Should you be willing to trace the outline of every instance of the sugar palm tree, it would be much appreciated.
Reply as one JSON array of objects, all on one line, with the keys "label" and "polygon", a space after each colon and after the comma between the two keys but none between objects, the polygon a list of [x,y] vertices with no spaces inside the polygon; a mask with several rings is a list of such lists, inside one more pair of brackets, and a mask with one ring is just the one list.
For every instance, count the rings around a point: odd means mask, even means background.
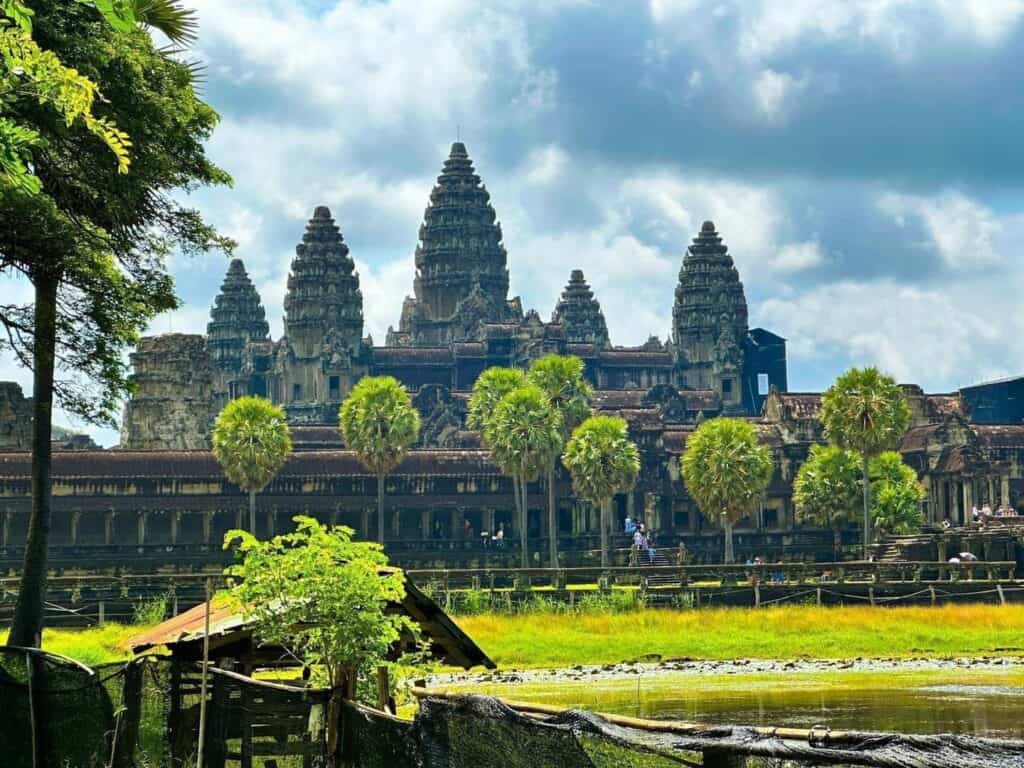
[{"label": "sugar palm tree", "polygon": [[270,483],[284,464],[292,449],[288,425],[284,411],[265,399],[251,396],[237,399],[226,405],[217,418],[212,437],[212,449],[227,478],[249,494],[249,532],[256,535],[256,494]]},{"label": "sugar palm tree", "polygon": [[869,465],[872,520],[873,529],[882,534],[910,534],[919,532],[924,520],[921,504],[927,494],[914,469],[904,463],[901,454],[895,451],[887,451],[873,458]]},{"label": "sugar palm tree", "polygon": [[833,532],[833,557],[838,561],[841,539],[841,528],[844,521],[855,519],[860,506],[861,472],[857,455],[833,445],[812,445],[808,458],[798,470],[793,487],[793,496],[797,520],[831,528]]},{"label": "sugar palm tree", "polygon": [[[534,361],[527,374],[527,380],[543,390],[550,404],[560,416],[562,427],[562,443],[563,447],[573,430],[592,414],[590,400],[594,390],[584,377],[584,363],[576,356],[563,356],[551,354]],[[549,547],[550,568],[558,568],[558,520],[555,499],[554,480],[558,457],[556,452],[547,468],[547,476]]]},{"label": "sugar palm tree", "polygon": [[904,394],[893,378],[883,374],[875,367],[861,369],[854,368],[841,375],[822,397],[822,408],[819,416],[828,440],[841,448],[855,452],[861,458],[863,509],[863,544],[865,557],[872,538],[872,528],[870,516],[870,480],[869,461],[883,452],[896,449],[908,425],[910,413]]},{"label": "sugar palm tree", "polygon": [[[501,367],[492,367],[485,370],[475,381],[468,408],[467,425],[470,429],[478,431],[485,445],[490,448],[487,444],[487,425],[492,418],[497,405],[505,395],[526,383],[526,375],[520,369]],[[517,520],[523,517],[521,499],[518,466],[514,464],[502,470],[512,478],[515,514]]]},{"label": "sugar palm tree", "polygon": [[725,533],[725,563],[734,563],[733,526],[755,509],[763,497],[773,471],[773,462],[769,449],[759,444],[754,427],[744,420],[729,418],[716,418],[702,423],[688,440],[681,462],[681,470],[688,491],[705,517],[722,525]]},{"label": "sugar palm tree", "polygon": [[640,463],[639,451],[629,437],[628,424],[621,418],[605,416],[592,416],[575,429],[566,445],[562,458],[563,463],[572,475],[575,492],[600,508],[601,564],[603,568],[610,566],[608,533],[611,523],[611,502],[615,495],[632,489],[639,473]]},{"label": "sugar palm tree", "polygon": [[359,459],[377,478],[377,519],[378,541],[384,543],[384,483],[386,474],[397,467],[419,435],[420,418],[405,389],[395,378],[388,376],[365,377],[358,382],[342,405],[340,411],[340,423],[346,446],[355,452]]},{"label": "sugar palm tree", "polygon": [[521,567],[529,567],[527,532],[528,524],[527,481],[548,465],[561,448],[561,421],[557,412],[551,407],[545,394],[538,386],[527,384],[508,393],[499,401],[485,427],[485,441],[496,464],[519,481],[521,502],[519,526]]}]

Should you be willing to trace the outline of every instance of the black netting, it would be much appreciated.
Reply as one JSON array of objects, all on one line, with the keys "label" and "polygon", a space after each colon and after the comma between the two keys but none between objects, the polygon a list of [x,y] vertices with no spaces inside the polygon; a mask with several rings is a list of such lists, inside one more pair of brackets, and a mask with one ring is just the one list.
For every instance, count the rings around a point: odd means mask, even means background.
[{"label": "black netting", "polygon": [[114,710],[105,686],[97,672],[68,659],[32,650],[5,647],[0,649],[0,741],[3,745],[3,766],[31,768],[35,765],[74,766],[84,768],[99,768],[109,763],[108,734],[113,730]]},{"label": "black netting", "polygon": [[[1024,768],[1024,742],[962,736],[780,731],[726,726],[706,727],[607,719],[579,711],[552,715],[512,709],[498,700],[480,696],[426,697],[414,721],[405,721],[329,696],[328,691],[270,684],[213,668],[207,678],[204,768],[328,768],[331,749],[336,749],[341,764],[350,768],[667,768],[684,764],[721,768],[793,768],[805,766],[873,766],[885,768]],[[202,677],[198,666],[152,657],[91,670],[70,660],[37,651],[0,647],[0,751],[3,767],[70,766],[77,768],[193,768],[197,765]]]}]

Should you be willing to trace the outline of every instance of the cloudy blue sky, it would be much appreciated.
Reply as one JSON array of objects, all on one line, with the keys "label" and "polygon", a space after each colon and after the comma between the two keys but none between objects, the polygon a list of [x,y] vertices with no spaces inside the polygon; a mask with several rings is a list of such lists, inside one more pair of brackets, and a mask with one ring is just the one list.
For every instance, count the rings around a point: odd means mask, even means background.
[{"label": "cloudy blue sky", "polygon": [[[195,55],[207,65],[205,96],[224,116],[209,151],[235,177],[235,187],[194,196],[209,218],[237,240],[278,336],[290,257],[315,204],[331,206],[360,269],[368,331],[380,343],[411,289],[417,228],[434,178],[458,130],[490,191],[505,234],[514,292],[547,317],[572,268],[583,268],[605,310],[614,343],[636,344],[669,330],[674,285],[686,244],[706,217],[716,221],[744,280],[752,320],[789,338],[791,389],[822,389],[848,365],[872,363],[936,392],[1024,368],[1024,270],[1018,250],[1024,230],[1024,93],[1018,76],[1024,61],[1024,0],[557,0],[485,2],[478,0],[194,0],[202,27]],[[154,323],[152,331],[201,331],[227,262],[214,257],[171,262],[186,308]],[[0,375],[27,378],[7,363]]]}]

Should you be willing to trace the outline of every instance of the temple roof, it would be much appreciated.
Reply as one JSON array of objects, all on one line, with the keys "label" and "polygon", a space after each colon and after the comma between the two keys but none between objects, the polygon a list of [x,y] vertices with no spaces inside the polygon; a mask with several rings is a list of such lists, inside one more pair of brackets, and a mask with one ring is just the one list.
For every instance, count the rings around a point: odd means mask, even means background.
[{"label": "temple roof", "polygon": [[266,340],[269,336],[269,327],[260,297],[248,275],[242,259],[236,258],[231,261],[220,290],[210,311],[211,319],[207,326],[207,339],[213,362],[223,368],[238,368],[241,364],[246,343],[250,341]]}]

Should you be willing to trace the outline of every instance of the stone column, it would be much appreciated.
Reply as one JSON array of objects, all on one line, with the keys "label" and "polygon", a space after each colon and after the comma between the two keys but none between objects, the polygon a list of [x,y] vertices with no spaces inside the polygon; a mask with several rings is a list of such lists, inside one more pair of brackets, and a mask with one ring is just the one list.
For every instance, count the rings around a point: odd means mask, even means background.
[{"label": "stone column", "polygon": [[432,536],[432,515],[430,509],[422,509],[420,515],[420,535],[422,539],[430,539]]},{"label": "stone column", "polygon": [[272,539],[276,534],[276,523],[277,511],[276,507],[272,507],[266,511],[266,527],[267,537]]},{"label": "stone column", "polygon": [[965,478],[962,484],[963,488],[963,504],[961,512],[962,514],[960,522],[965,522],[970,515],[970,511],[974,502],[973,485],[973,478]]},{"label": "stone column", "polygon": [[360,533],[363,538],[367,540],[372,540],[375,538],[371,535],[370,526],[370,510],[364,507],[360,512]]},{"label": "stone column", "polygon": [[171,512],[170,525],[170,537],[172,545],[177,545],[179,536],[179,531],[182,512],[178,511]]},{"label": "stone column", "polygon": [[635,503],[635,490],[630,490],[627,494],[627,514],[631,519],[636,520]]},{"label": "stone column", "polygon": [[203,544],[207,546],[211,545],[212,527],[212,521],[215,513],[211,511],[207,511],[203,513],[202,528]]},{"label": "stone column", "polygon": [[112,510],[108,510],[104,516],[104,544],[108,546],[113,544],[115,524],[115,512]]},{"label": "stone column", "polygon": [[81,510],[74,510],[71,515],[70,524],[70,542],[72,546],[77,545],[79,532],[81,514]]},{"label": "stone column", "polygon": [[485,508],[482,513],[482,525],[486,531],[493,535],[495,528],[495,510],[492,508]]},{"label": "stone column", "polygon": [[1001,504],[1010,505],[1010,486],[1009,488],[1010,479],[1008,475],[1003,475],[1000,479],[1000,500]]},{"label": "stone column", "polygon": [[147,517],[148,513],[144,511],[140,511],[137,516],[137,545],[142,547],[145,543]]},{"label": "stone column", "polygon": [[12,510],[6,509],[3,516],[2,531],[0,534],[0,546],[5,548],[9,546],[10,530],[11,521],[13,516]]},{"label": "stone column", "polygon": [[987,500],[989,504],[995,508],[995,480],[990,474],[987,478],[987,485],[988,495]]},{"label": "stone column", "polygon": [[455,508],[450,511],[450,539],[458,539],[462,537],[461,518],[461,508]]},{"label": "stone column", "polygon": [[242,507],[238,507],[235,511],[235,528],[248,530],[248,525],[245,519],[245,511]]},{"label": "stone column", "polygon": [[396,539],[400,537],[401,528],[400,509],[396,507],[392,510],[391,517],[392,525],[391,527],[392,537]]}]

